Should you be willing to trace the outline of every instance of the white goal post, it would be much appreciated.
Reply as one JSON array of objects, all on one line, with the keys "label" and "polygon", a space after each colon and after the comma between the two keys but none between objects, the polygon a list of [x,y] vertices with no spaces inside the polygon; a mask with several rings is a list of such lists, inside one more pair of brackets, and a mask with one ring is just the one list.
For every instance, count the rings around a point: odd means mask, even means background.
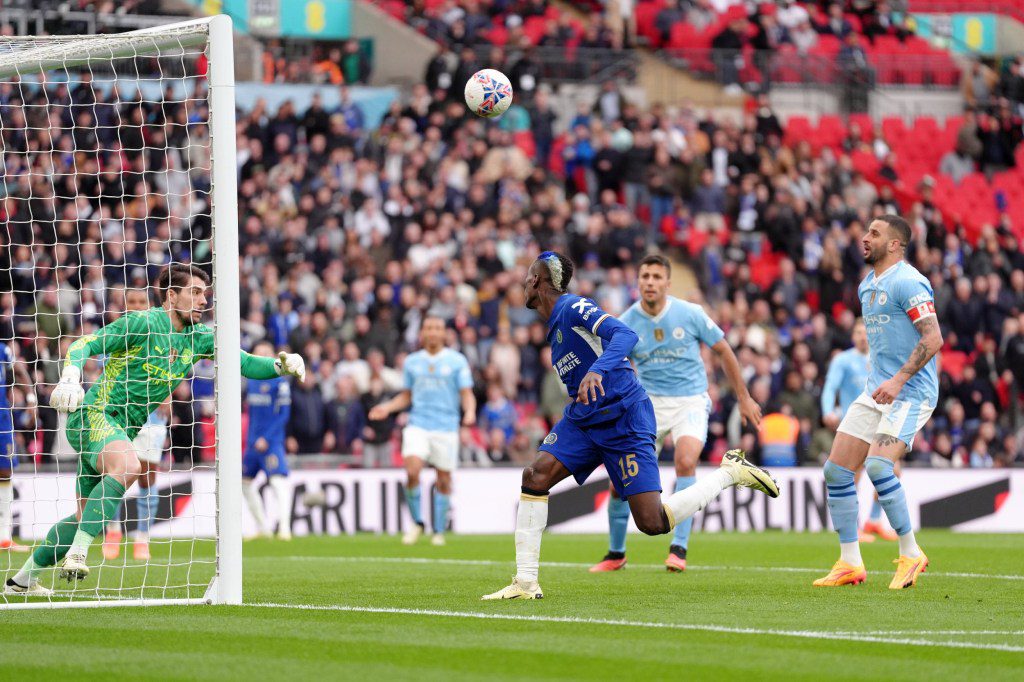
[{"label": "white goal post", "polygon": [[[13,317],[29,326],[32,335],[0,339],[29,353],[40,345],[47,294],[54,293],[57,320],[73,320],[51,343],[63,357],[70,342],[119,318],[130,288],[141,288],[152,295],[156,272],[167,263],[192,262],[212,273],[211,315],[204,320],[214,329],[214,368],[204,370],[214,386],[190,428],[214,432],[213,459],[190,459],[199,446],[175,446],[173,425],[182,423],[172,402],[168,445],[160,451],[176,453],[174,468],[156,474],[161,515],[153,514],[153,560],[129,560],[131,545],[126,543],[117,561],[100,560],[100,537],[89,551],[90,576],[76,587],[58,586],[49,569],[40,574],[40,582],[57,590],[48,598],[0,595],[0,609],[242,603],[241,405],[236,133],[232,21],[222,15],[118,34],[76,36],[0,37],[0,95],[13,93],[20,100],[12,107],[9,95],[0,98],[0,210],[13,197],[0,218],[0,246],[10,254],[0,261],[0,277],[15,284],[0,292],[20,308]],[[36,391],[41,413],[47,396],[42,355],[15,359],[29,369],[32,385],[11,384],[13,414],[36,420],[31,427],[14,426],[19,450],[21,464],[13,469],[15,527],[24,545],[39,545],[54,521],[74,509],[77,458],[56,448],[65,441],[60,433],[45,450],[44,419],[32,411]],[[132,122],[120,117],[134,107],[160,117],[157,125],[140,124],[137,139],[145,141],[125,155]],[[29,554],[1,553],[0,575],[9,579]],[[121,261],[110,261],[107,238],[122,228]],[[72,147],[43,151],[33,141],[48,136]],[[209,476],[193,477],[196,470],[216,468],[216,490],[201,489]],[[118,200],[109,200],[104,183],[120,174]],[[86,366],[84,388],[98,380],[98,364]],[[24,282],[39,282],[41,267],[52,273],[52,284],[29,287]],[[125,493],[124,515],[139,494],[134,486]],[[215,519],[210,504],[194,504],[198,495],[215,496]],[[117,115],[105,126],[97,113],[104,106]],[[131,214],[153,205],[162,207],[159,216]],[[64,113],[70,117],[72,130],[54,130]],[[92,105],[77,102],[74,95],[92,90]],[[96,185],[94,201],[75,190]],[[76,227],[78,238],[65,240],[68,223]],[[141,254],[141,262],[131,261],[126,246]],[[18,269],[27,257],[31,265],[28,276]],[[75,272],[74,284],[66,282],[64,272]],[[205,75],[194,70],[196,63],[206,63]],[[92,121],[90,129],[79,129],[79,120]],[[57,206],[52,217],[39,207]],[[38,236],[52,229],[55,240]],[[112,174],[101,166],[117,162]],[[183,118],[178,127],[168,111]],[[61,172],[62,158],[72,170]],[[23,307],[35,300],[30,314]]]}]

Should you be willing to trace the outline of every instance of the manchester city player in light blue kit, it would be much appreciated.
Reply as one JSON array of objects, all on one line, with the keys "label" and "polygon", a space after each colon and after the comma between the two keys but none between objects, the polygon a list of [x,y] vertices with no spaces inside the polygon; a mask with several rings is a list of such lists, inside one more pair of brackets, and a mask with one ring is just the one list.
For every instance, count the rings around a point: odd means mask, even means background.
[{"label": "manchester city player in light blue kit", "polygon": [[[852,332],[853,347],[834,356],[830,361],[822,392],[820,404],[823,424],[835,432],[839,424],[849,408],[864,389],[870,372],[870,360],[866,329],[862,317],[855,322]],[[874,542],[876,536],[892,541],[897,539],[896,533],[882,524],[882,507],[876,494],[869,516],[858,536],[860,542]],[[856,482],[859,483],[863,468],[856,471]],[[895,471],[899,476],[899,463]]]},{"label": "manchester city player in light blue kit", "polygon": [[[656,438],[659,443],[668,435],[675,445],[676,493],[696,484],[696,466],[706,441],[711,404],[708,394],[707,372],[701,357],[701,344],[706,345],[717,353],[738,399],[742,421],[758,426],[762,410],[750,396],[742,377],[739,364],[722,331],[699,306],[668,295],[671,279],[671,264],[663,255],[649,255],[639,263],[638,282],[641,298],[620,317],[621,321],[638,334],[639,340],[628,356],[634,363],[640,382],[651,398],[656,422]],[[618,570],[626,566],[625,552],[629,509],[625,500],[613,493],[608,504],[610,548],[603,560],[591,568],[591,572]],[[679,572],[685,570],[689,538],[692,527],[692,517],[678,522],[665,563],[669,571]]]},{"label": "manchester city player in light blue kit", "polygon": [[445,323],[442,318],[432,316],[424,319],[420,333],[422,349],[408,356],[403,367],[404,390],[393,398],[372,408],[367,416],[371,420],[382,420],[391,414],[411,407],[408,425],[402,431],[402,453],[407,474],[406,501],[414,525],[403,537],[404,544],[415,544],[424,530],[421,508],[420,474],[425,464],[436,469],[436,488],[433,501],[433,545],[445,545],[444,533],[447,526],[451,491],[451,474],[458,466],[460,439],[460,409],[462,426],[471,427],[476,421],[476,402],[471,371],[466,357],[458,351],[444,347]]},{"label": "manchester city player in light blue kit", "polygon": [[872,221],[863,240],[864,259],[872,270],[858,288],[868,339],[871,370],[863,393],[851,404],[840,425],[824,470],[831,518],[840,538],[841,556],[827,576],[815,581],[814,586],[836,586],[861,583],[867,578],[857,538],[858,506],[854,473],[863,463],[889,521],[899,537],[899,557],[890,590],[912,587],[929,562],[915,541],[904,491],[894,471],[895,463],[910,449],[915,436],[931,416],[938,399],[938,384],[935,355],[943,343],[935,312],[933,293],[929,280],[903,259],[911,234],[909,224],[899,216],[885,214]]},{"label": "manchester city player in light blue kit", "polygon": [[551,251],[542,253],[529,269],[525,283],[526,306],[537,311],[547,325],[553,365],[567,389],[571,400],[559,421],[544,440],[533,463],[524,469],[515,535],[517,573],[510,585],[482,599],[538,599],[544,597],[538,581],[541,536],[547,523],[549,490],[570,475],[581,485],[595,468],[603,464],[618,496],[626,498],[635,523],[646,535],[665,534],[700,510],[726,488],[736,485],[754,488],[776,498],[780,491],[768,471],[749,464],[741,450],[728,451],[719,470],[662,502],[660,478],[655,451],[655,410],[627,358],[639,340],[636,332],[600,309],[591,300],[567,293],[574,267],[570,259]]}]

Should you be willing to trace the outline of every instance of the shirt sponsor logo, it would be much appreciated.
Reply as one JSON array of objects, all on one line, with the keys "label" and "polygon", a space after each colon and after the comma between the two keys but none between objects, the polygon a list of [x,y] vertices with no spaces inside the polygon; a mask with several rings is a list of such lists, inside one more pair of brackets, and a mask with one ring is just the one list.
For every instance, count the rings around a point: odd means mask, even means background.
[{"label": "shirt sponsor logo", "polygon": [[580,358],[572,352],[569,352],[555,363],[555,368],[559,375],[561,377],[582,364]]},{"label": "shirt sponsor logo", "polygon": [[880,314],[878,315],[865,315],[864,318],[866,325],[870,325],[887,324],[891,321],[891,316],[886,314]]}]

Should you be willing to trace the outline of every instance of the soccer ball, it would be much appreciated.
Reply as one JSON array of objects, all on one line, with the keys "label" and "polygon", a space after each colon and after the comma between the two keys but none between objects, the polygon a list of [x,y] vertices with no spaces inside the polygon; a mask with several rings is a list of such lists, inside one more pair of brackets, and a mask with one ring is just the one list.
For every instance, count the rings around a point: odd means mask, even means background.
[{"label": "soccer ball", "polygon": [[465,87],[465,100],[468,107],[474,114],[487,118],[493,118],[501,115],[508,109],[512,101],[513,93],[510,81],[502,72],[492,69],[482,69],[474,74],[468,81]]}]

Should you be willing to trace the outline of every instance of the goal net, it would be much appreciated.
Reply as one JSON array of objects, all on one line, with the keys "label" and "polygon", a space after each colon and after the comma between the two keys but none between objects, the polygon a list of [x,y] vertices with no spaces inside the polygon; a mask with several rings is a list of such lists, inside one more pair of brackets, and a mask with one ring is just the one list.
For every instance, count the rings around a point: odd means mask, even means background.
[{"label": "goal net", "polygon": [[[0,38],[0,358],[0,479],[11,469],[11,481],[0,483],[0,564],[5,580],[14,578],[32,556],[31,574],[51,595],[2,594],[0,608],[186,603],[241,603],[240,403],[233,54],[230,18],[221,16],[121,34]],[[161,304],[157,277],[170,264],[194,264],[212,278],[201,322],[213,330],[213,359],[192,363],[193,349],[173,343],[155,320]],[[114,503],[97,503],[102,529],[88,549],[86,578],[61,580],[62,554],[77,531],[97,528],[95,514],[76,523],[77,498],[95,488]],[[151,485],[136,482],[126,490],[121,505],[106,490],[97,456],[105,457],[110,440],[131,441]],[[80,380],[88,393],[83,408],[66,416],[48,405],[72,345],[88,349]],[[167,402],[152,409],[155,381],[166,390],[182,378]],[[102,331],[120,320],[128,332],[104,337]]]}]

